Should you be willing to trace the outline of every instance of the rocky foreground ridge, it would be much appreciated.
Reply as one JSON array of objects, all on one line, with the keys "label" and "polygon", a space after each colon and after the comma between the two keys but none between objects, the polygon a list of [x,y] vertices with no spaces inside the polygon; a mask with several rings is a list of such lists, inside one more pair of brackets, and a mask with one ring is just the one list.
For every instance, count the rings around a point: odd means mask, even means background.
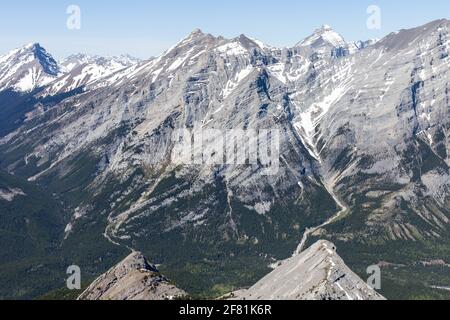
[{"label": "rocky foreground ridge", "polygon": [[127,258],[99,277],[79,296],[78,300],[170,300],[187,295],[184,291],[179,289],[174,285],[164,276],[160,274],[156,266],[150,264],[141,252],[133,252]]},{"label": "rocky foreground ridge", "polygon": [[330,241],[318,241],[308,249],[300,254],[295,256],[280,263],[275,270],[249,289],[236,292],[232,294],[232,299],[241,300],[386,300],[382,296],[375,291],[350,269],[336,252],[336,247]]},{"label": "rocky foreground ridge", "polygon": [[[225,298],[232,300],[385,300],[382,296],[375,291],[346,266],[344,262],[336,252],[336,247],[329,241],[319,241],[308,249],[300,254],[281,262],[271,273],[247,290],[236,291]],[[156,267],[148,263],[145,257],[140,252],[133,252],[130,256],[97,279],[79,298],[79,300],[169,300],[188,296],[185,292],[171,284],[169,280],[160,274]]]}]

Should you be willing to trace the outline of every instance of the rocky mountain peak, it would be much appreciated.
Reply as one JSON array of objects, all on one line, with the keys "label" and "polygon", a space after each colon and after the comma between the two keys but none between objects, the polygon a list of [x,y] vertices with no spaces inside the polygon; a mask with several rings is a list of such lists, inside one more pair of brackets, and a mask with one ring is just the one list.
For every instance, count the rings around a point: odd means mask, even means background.
[{"label": "rocky mountain peak", "polygon": [[35,43],[32,47],[31,49],[33,50],[34,56],[39,62],[44,69],[45,72],[51,75],[56,76],[60,73],[60,70],[57,62],[39,43]]},{"label": "rocky mountain peak", "polygon": [[173,57],[194,50],[194,47],[205,47],[217,40],[217,38],[210,34],[204,33],[199,29],[194,29],[193,31],[165,52],[161,58]]},{"label": "rocky mountain peak", "polygon": [[244,34],[241,34],[240,36],[235,39],[235,41],[241,44],[244,48],[249,49],[254,48],[263,49],[264,47],[264,46],[261,41],[258,43],[253,39]]},{"label": "rocky mountain peak", "polygon": [[383,300],[384,298],[376,292],[346,266],[344,262],[339,256],[336,251],[336,247],[332,242],[321,240],[302,253],[284,261],[279,263],[275,270],[249,289],[233,293],[234,299],[243,300]]},{"label": "rocky mountain peak", "polygon": [[206,38],[210,39],[215,37],[210,34],[206,33],[204,33],[201,29],[197,28],[196,28],[183,39],[178,43],[187,43],[190,41],[195,41],[193,42],[200,41]]},{"label": "rocky mountain peak", "polygon": [[309,36],[298,44],[297,46],[304,47],[310,47],[317,48],[323,46],[330,46],[335,48],[339,48],[344,46],[347,44],[343,37],[332,29],[329,25],[324,25],[317,29]]},{"label": "rocky mountain peak", "polygon": [[23,49],[34,50],[41,47],[40,43],[36,42],[31,42],[27,44],[23,47]]},{"label": "rocky mountain peak", "polygon": [[205,35],[201,29],[197,28],[193,30],[190,34],[191,37],[201,36]]},{"label": "rocky mountain peak", "polygon": [[316,29],[322,32],[333,31],[332,27],[326,24],[322,25],[320,28]]},{"label": "rocky mountain peak", "polygon": [[132,252],[129,256],[94,281],[80,296],[77,300],[169,300],[187,295],[186,293],[176,287],[164,276],[160,274],[156,266],[150,264],[144,255],[139,252]]},{"label": "rocky mountain peak", "polygon": [[36,42],[37,43],[30,43],[22,47],[22,48],[11,51],[9,54],[13,59],[19,62],[25,60],[30,60],[35,59],[45,70],[49,74],[53,75],[57,75],[59,71],[58,63],[56,61],[46,50],[46,49]]},{"label": "rocky mountain peak", "polygon": [[60,75],[60,71],[57,61],[38,43],[30,43],[18,49],[12,50],[7,54],[0,57],[0,90],[11,89],[18,91],[31,91],[37,87],[42,86],[56,79]]},{"label": "rocky mountain peak", "polygon": [[59,78],[52,83],[43,91],[43,95],[49,95],[66,92],[88,85],[94,82],[105,78],[119,71],[138,64],[141,60],[127,55],[105,57],[94,55],[89,55],[84,53],[80,53],[69,56],[60,62],[60,67],[63,73]]}]

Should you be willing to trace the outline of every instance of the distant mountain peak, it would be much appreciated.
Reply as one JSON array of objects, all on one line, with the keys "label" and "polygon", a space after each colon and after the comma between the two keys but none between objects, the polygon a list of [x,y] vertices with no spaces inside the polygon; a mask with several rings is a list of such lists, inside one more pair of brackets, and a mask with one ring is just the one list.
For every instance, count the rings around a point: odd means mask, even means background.
[{"label": "distant mountain peak", "polygon": [[212,35],[204,32],[199,29],[194,29],[191,33],[186,36],[179,41],[173,46],[165,52],[162,56],[171,55],[175,55],[186,50],[190,50],[194,46],[199,45],[203,46],[214,41],[218,39]]},{"label": "distant mountain peak", "polygon": [[41,47],[40,43],[36,42],[31,42],[27,44],[22,48],[27,49],[34,49],[40,47]]},{"label": "distant mountain peak", "polygon": [[32,47],[33,53],[34,53],[34,57],[38,60],[44,69],[45,72],[53,76],[57,76],[60,72],[60,70],[57,62],[39,43],[35,43]]},{"label": "distant mountain peak", "polygon": [[197,28],[193,30],[190,34],[192,36],[204,35],[203,31],[201,29]]},{"label": "distant mountain peak", "polygon": [[320,30],[327,31],[329,31],[333,30],[331,26],[326,24],[325,24],[321,26],[322,27],[318,29]]},{"label": "distant mountain peak", "polygon": [[245,34],[241,34],[241,35],[231,40],[232,42],[237,43],[238,43],[247,49],[252,48],[258,48],[262,50],[269,50],[274,48],[257,39],[251,37]]},{"label": "distant mountain peak", "polygon": [[33,42],[22,47],[11,51],[7,54],[0,57],[0,90],[11,89],[23,92],[31,91],[40,86],[47,84],[57,78],[60,74],[60,70],[57,62],[39,43]]},{"label": "distant mountain peak", "polygon": [[181,43],[203,38],[208,36],[211,37],[213,36],[209,34],[202,31],[201,29],[197,28],[196,28],[180,41],[180,43]]},{"label": "distant mountain peak", "polygon": [[138,64],[141,60],[125,54],[119,56],[105,57],[82,53],[70,55],[70,56],[60,61],[60,66],[64,73],[60,78],[55,81],[44,90],[44,95],[54,94],[71,91],[76,89],[82,87],[109,76],[119,71]]},{"label": "distant mountain peak", "polygon": [[347,44],[343,37],[332,29],[329,25],[323,25],[323,26],[315,30],[312,35],[311,35],[299,43],[298,46],[305,47],[310,46],[315,48],[320,47],[325,45],[330,46],[337,48],[345,46]]}]

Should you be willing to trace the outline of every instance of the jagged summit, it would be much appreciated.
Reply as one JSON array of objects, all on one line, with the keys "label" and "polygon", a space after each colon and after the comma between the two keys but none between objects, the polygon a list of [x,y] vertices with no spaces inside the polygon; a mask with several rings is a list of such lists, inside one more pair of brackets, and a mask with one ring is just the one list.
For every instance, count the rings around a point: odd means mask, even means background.
[{"label": "jagged summit", "polygon": [[250,48],[255,47],[261,49],[266,49],[270,47],[260,41],[250,37],[244,34],[241,34],[240,36],[234,39],[235,42],[239,42],[241,44],[246,48]]},{"label": "jagged summit", "polygon": [[195,29],[182,39],[181,42],[188,40],[192,40],[200,38],[209,37],[215,37],[210,34],[205,32],[199,28],[195,28]]},{"label": "jagged summit", "polygon": [[33,52],[35,57],[40,63],[46,73],[52,75],[52,76],[56,76],[61,73],[57,62],[39,43],[35,43],[31,48]]},{"label": "jagged summit", "polygon": [[11,88],[20,91],[31,91],[36,88],[44,85],[56,79],[60,74],[60,70],[56,61],[39,43],[30,43],[21,48],[10,51],[9,53],[0,57],[0,90]]},{"label": "jagged summit", "polygon": [[119,71],[138,64],[141,60],[127,55],[108,57],[79,53],[68,57],[60,62],[60,67],[63,72],[62,76],[50,84],[43,92],[44,95],[53,95],[59,93],[67,92],[90,84],[94,82],[105,78]]},{"label": "jagged summit", "polygon": [[206,34],[199,28],[197,28],[193,30],[190,34],[190,36],[201,36]]},{"label": "jagged summit", "polygon": [[49,75],[56,75],[59,73],[59,69],[57,61],[53,58],[41,44],[37,42],[33,42],[29,43],[21,48],[11,51],[8,55],[13,58],[17,61],[25,59],[30,59],[34,57],[41,65]]},{"label": "jagged summit", "polygon": [[190,33],[179,41],[173,46],[164,52],[162,56],[175,55],[190,49],[192,47],[201,44],[206,44],[217,40],[217,38],[210,34],[204,32],[200,29],[196,28]]}]

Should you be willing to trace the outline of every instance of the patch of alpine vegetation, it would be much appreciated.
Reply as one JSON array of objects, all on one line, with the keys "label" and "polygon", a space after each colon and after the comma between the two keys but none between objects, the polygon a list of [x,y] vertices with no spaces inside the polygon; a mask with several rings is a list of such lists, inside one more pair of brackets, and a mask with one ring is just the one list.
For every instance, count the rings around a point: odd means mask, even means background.
[{"label": "patch of alpine vegetation", "polygon": [[[312,237],[330,239],[343,250],[345,259],[361,273],[368,266],[383,260],[393,264],[407,264],[420,273],[431,268],[429,264],[419,265],[417,261],[450,260],[446,250],[449,221],[449,108],[450,94],[449,21],[439,19],[424,26],[391,34],[382,40],[348,43],[328,26],[324,26],[292,48],[277,49],[243,35],[233,39],[212,36],[197,29],[159,57],[145,61],[72,57],[63,63],[58,75],[47,74],[44,81],[23,89],[12,81],[0,95],[0,114],[6,116],[6,129],[0,130],[0,168],[54,195],[65,209],[61,225],[56,226],[60,241],[58,262],[75,261],[93,278],[124,257],[129,249],[142,250],[185,290],[195,294],[219,296],[235,288],[253,284],[269,271],[268,265],[275,260],[287,259],[297,247],[307,229],[313,230]],[[257,158],[255,151],[262,147],[261,141],[244,133],[252,131],[278,130],[277,174],[268,174],[264,163],[203,163],[196,165],[181,157],[174,157],[174,133],[185,129],[198,130],[240,131],[234,146],[254,146],[245,150],[249,159]],[[433,265],[435,276],[407,283],[418,290],[417,294],[441,293],[448,271]],[[7,64],[24,54],[34,67],[51,60],[29,54],[26,47],[0,58],[1,70],[9,70]],[[207,158],[220,157],[216,149],[217,140],[209,139],[203,147]],[[383,292],[388,298],[403,296],[389,280]],[[17,199],[21,196],[16,187],[8,187],[4,197]],[[1,79],[20,79],[14,76],[0,74]],[[395,248],[402,248],[404,253],[396,255]],[[63,287],[62,283],[51,283],[54,288]]]}]

